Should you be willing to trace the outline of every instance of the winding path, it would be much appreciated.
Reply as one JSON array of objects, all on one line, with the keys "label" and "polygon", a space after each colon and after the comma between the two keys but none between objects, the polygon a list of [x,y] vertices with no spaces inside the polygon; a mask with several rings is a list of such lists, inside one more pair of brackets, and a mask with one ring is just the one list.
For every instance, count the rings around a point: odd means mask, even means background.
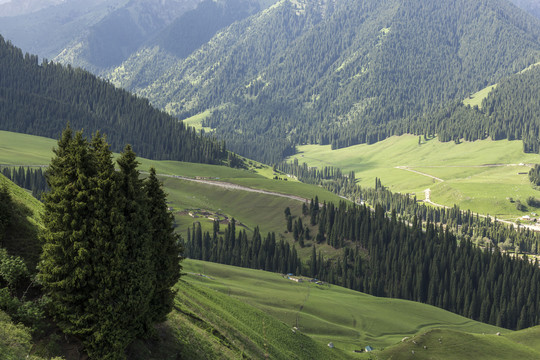
[{"label": "winding path", "polygon": [[[518,224],[512,221],[505,220],[499,219],[493,216],[474,213],[483,218],[489,218],[493,221],[496,221],[510,225],[516,228],[522,227],[527,228],[533,231],[540,231],[540,226],[522,224]],[[421,166],[424,167],[431,167],[435,168],[450,167],[491,167],[514,166],[533,166],[530,164],[519,163],[521,164],[495,164],[475,165],[461,166],[457,165],[451,166]],[[419,174],[436,180],[440,182],[444,182],[444,180],[429,174],[414,170],[406,166],[396,166],[395,168],[404,170]],[[424,202],[437,207],[447,208],[451,208],[447,206],[442,204],[435,203],[431,201],[431,191],[429,187],[423,191],[425,196]]]}]

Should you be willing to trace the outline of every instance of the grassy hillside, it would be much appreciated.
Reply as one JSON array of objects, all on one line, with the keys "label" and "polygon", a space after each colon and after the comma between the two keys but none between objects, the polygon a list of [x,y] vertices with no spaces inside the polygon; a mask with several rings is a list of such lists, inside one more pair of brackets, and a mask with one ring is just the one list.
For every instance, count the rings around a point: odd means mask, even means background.
[{"label": "grassy hillside", "polygon": [[150,348],[144,344],[134,344],[130,351],[133,355],[132,359],[154,359],[175,358],[180,354],[182,358],[197,359],[208,359],[212,358],[229,359],[247,358],[260,359],[264,358],[279,359],[347,359],[345,352],[339,349],[331,349],[301,332],[293,333],[291,327],[272,316],[234,297],[212,290],[197,281],[189,274],[175,286],[178,291],[173,312],[169,315],[169,319],[162,329],[162,334],[166,336],[164,341],[154,348]]},{"label": "grassy hillside", "polygon": [[367,344],[379,349],[398,343],[403,337],[437,328],[442,328],[475,333],[488,333],[493,334],[500,331],[506,334],[511,331],[480,323],[428,305],[402,300],[379,298],[332,285],[317,285],[310,283],[297,283],[289,280],[278,274],[257,270],[246,269],[194,260],[184,260],[185,281],[213,289],[254,306],[275,317],[290,327],[297,326],[300,332],[308,335],[323,344],[333,342],[338,349],[343,349],[350,353],[356,349],[363,349]]},{"label": "grassy hillside", "polygon": [[[211,230],[213,222],[205,217],[192,218],[188,213],[191,209],[199,209],[226,215],[229,219],[234,218],[243,224],[249,233],[258,225],[263,233],[273,231],[287,238],[292,238],[292,234],[285,234],[286,224],[283,212],[286,207],[290,207],[294,215],[301,214],[301,201],[271,195],[224,188],[167,177],[161,177],[169,197],[170,205],[174,210],[179,231],[184,234],[186,229],[195,221],[200,221],[204,230]],[[291,178],[287,181],[270,179],[274,174],[271,167],[250,161],[253,165],[250,170],[234,169],[228,167],[175,161],[155,161],[139,157],[141,171],[146,171],[153,165],[159,174],[176,175],[192,178],[201,177],[251,188],[292,195],[308,199],[318,197],[320,201],[329,201],[338,202],[341,198],[319,187],[298,182]],[[56,146],[56,141],[51,139],[15,133],[0,131],[0,164],[17,165],[47,165],[53,156],[52,148]]]},{"label": "grassy hillside", "polygon": [[[376,177],[380,178],[383,185],[387,186],[393,191],[405,193],[413,193],[420,199],[424,199],[424,189],[431,188],[431,201],[449,206],[457,203],[461,208],[512,219],[527,214],[516,210],[515,205],[506,198],[520,199],[524,203],[528,196],[540,197],[540,193],[531,187],[527,175],[531,164],[540,162],[540,154],[524,154],[521,141],[494,141],[486,140],[456,144],[452,142],[442,143],[434,139],[418,142],[418,136],[406,135],[391,138],[372,145],[358,145],[343,149],[331,150],[329,146],[307,145],[299,147],[299,154],[295,156],[301,162],[306,162],[310,166],[321,166],[330,165],[339,167],[346,171],[354,170],[361,186],[374,187],[374,181]],[[437,180],[429,176],[437,177],[444,181]],[[490,166],[496,164],[505,166]]]},{"label": "grassy hillside", "polygon": [[[450,359],[460,360],[466,359],[539,359],[540,355],[538,348],[538,336],[540,336],[540,328],[536,327],[511,333],[507,333],[500,336],[493,334],[474,334],[445,329],[438,329],[419,334],[381,352],[374,354],[376,359]],[[535,341],[527,341],[531,336],[535,336]]]},{"label": "grassy hillside", "polygon": [[0,243],[0,247],[6,248],[11,255],[21,256],[30,268],[35,268],[41,252],[41,245],[38,241],[38,235],[42,227],[41,222],[41,216],[43,209],[42,204],[31,195],[31,193],[19,187],[0,174],[0,187],[6,186],[11,196],[13,203],[13,213],[10,224],[5,230],[4,237]]}]

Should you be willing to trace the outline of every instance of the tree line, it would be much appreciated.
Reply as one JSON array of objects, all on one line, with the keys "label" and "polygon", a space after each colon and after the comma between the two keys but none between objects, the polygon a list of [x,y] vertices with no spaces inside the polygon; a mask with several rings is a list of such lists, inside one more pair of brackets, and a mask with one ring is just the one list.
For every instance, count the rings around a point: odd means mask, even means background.
[{"label": "tree line", "polygon": [[49,190],[45,176],[45,173],[42,167],[35,168],[33,167],[11,167],[3,166],[1,172],[4,176],[19,186],[28,190],[31,190],[33,196],[40,200],[43,193]]}]

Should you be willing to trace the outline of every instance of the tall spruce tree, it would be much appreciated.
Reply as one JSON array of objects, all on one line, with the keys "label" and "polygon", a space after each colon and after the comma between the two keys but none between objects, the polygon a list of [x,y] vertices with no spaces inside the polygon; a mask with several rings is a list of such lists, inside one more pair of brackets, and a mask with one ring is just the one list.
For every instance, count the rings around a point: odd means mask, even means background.
[{"label": "tall spruce tree", "polygon": [[181,268],[179,255],[183,252],[178,235],[174,233],[173,225],[174,221],[173,215],[169,212],[166,203],[166,195],[163,190],[161,182],[157,179],[155,168],[151,168],[149,177],[145,180],[145,188],[148,199],[148,211],[150,215],[151,236],[153,245],[152,262],[155,267],[156,278],[154,295],[150,303],[152,318],[155,321],[164,321],[166,316],[171,310],[173,305],[174,293],[170,288],[179,280]]},{"label": "tall spruce tree", "polygon": [[[109,146],[98,132],[89,144],[80,131],[74,135],[68,126],[59,141],[46,179],[52,191],[44,196],[44,244],[39,277],[46,293],[51,298],[53,315],[64,332],[81,338],[91,359],[125,359],[125,349],[135,337],[148,335],[156,321],[162,321],[170,310],[173,294],[169,289],[179,277],[178,250],[172,228],[172,220],[166,210],[165,197],[153,171],[146,183],[140,180],[135,153],[128,145],[118,161],[120,171],[115,171]],[[157,274],[171,270],[172,274]]]},{"label": "tall spruce tree", "polygon": [[93,196],[95,171],[94,159],[89,151],[87,142],[79,132],[74,136],[69,126],[63,133],[54,152],[56,156],[52,159],[48,172],[48,181],[51,191],[44,196],[44,211],[43,221],[45,226],[42,259],[40,266],[40,280],[47,294],[52,301],[52,310],[58,324],[66,333],[84,337],[95,331],[93,315],[88,311],[93,290],[90,284],[94,275],[91,256],[92,228],[94,205],[90,200]]}]

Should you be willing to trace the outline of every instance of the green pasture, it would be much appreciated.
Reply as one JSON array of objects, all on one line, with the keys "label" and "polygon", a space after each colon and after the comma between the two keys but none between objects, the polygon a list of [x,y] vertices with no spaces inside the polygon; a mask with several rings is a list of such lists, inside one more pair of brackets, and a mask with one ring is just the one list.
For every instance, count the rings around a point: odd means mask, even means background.
[{"label": "green pasture", "polygon": [[482,107],[482,102],[497,85],[496,83],[495,85],[491,85],[471,95],[467,98],[463,100],[463,105],[468,105],[472,107],[477,106],[480,108]]},{"label": "green pasture", "polygon": [[[284,214],[285,207],[289,206],[292,212],[297,214],[301,213],[302,202],[281,197],[238,190],[231,190],[194,182],[170,178],[162,178],[166,190],[168,194],[169,205],[174,208],[174,212],[190,209],[204,209],[222,213],[239,221],[247,227],[248,232],[252,232],[257,225],[263,234],[273,231],[278,235],[287,229]],[[182,232],[195,221],[201,221],[201,224],[206,223],[212,225],[210,220],[192,218],[187,215],[177,219]],[[206,228],[210,230],[211,226]]]},{"label": "green pasture", "polygon": [[[230,218],[234,218],[246,226],[249,233],[258,225],[264,234],[273,231],[287,239],[292,239],[292,235],[283,233],[286,228],[283,212],[286,207],[290,207],[294,214],[301,214],[301,201],[276,196],[223,188],[165,177],[162,177],[166,191],[169,195],[170,206],[175,210],[178,229],[182,233],[196,221],[200,222],[204,231],[211,231],[213,221],[203,218],[195,219],[188,215],[181,215],[177,213],[191,209],[201,209],[224,213]],[[245,160],[251,169],[237,169],[221,166],[173,161],[156,161],[139,157],[140,171],[146,171],[153,166],[159,174],[176,175],[193,178],[200,178],[228,182],[252,188],[293,195],[308,199],[318,196],[320,201],[340,201],[339,197],[317,186],[305,184],[289,179],[288,181],[272,179],[274,173],[271,167],[249,160]],[[0,132],[0,164],[23,165],[47,165],[53,155],[52,148],[56,146],[56,140],[9,132]]]},{"label": "green pasture", "polygon": [[443,359],[448,360],[479,359],[502,359],[540,359],[538,341],[540,334],[539,327],[519,331],[502,333],[498,336],[492,333],[476,334],[455,331],[450,329],[438,329],[419,334],[396,345],[379,352],[373,353],[374,359],[391,359],[395,360],[404,359]]},{"label": "green pasture", "polygon": [[[322,344],[334,343],[337,349],[342,349],[351,354],[354,349],[362,349],[367,345],[380,349],[396,344],[404,337],[436,328],[442,328],[481,334],[485,333],[494,334],[499,331],[507,335],[510,331],[474,321],[429,305],[409,301],[385,298],[379,298],[333,285],[318,285],[306,282],[297,283],[287,279],[281,275],[260,270],[247,269],[187,259],[183,263],[185,274],[184,278],[187,282],[203,285],[253,306],[278,319],[291,328],[298,326],[299,330]],[[194,274],[204,274],[209,277],[202,277]]]},{"label": "green pasture", "polygon": [[205,132],[209,132],[213,131],[213,129],[209,127],[203,127],[202,125],[202,121],[211,115],[211,110],[207,110],[203,112],[190,117],[191,118],[184,119],[183,122],[187,125],[194,127],[197,131],[204,130]]},{"label": "green pasture", "polygon": [[199,276],[187,275],[174,287],[178,291],[173,312],[168,316],[168,320],[161,332],[170,335],[168,341],[161,341],[157,349],[148,349],[142,346],[138,350],[146,350],[147,354],[139,352],[137,359],[176,359],[178,354],[187,359],[261,359],[265,358],[286,360],[293,359],[343,359],[350,358],[342,349],[331,349],[301,332],[292,332],[291,327],[257,308],[223,292],[219,292],[209,288],[198,280]]},{"label": "green pasture", "polygon": [[0,164],[17,165],[44,165],[49,163],[53,155],[52,149],[58,141],[47,138],[10,132],[0,131]]},{"label": "green pasture", "polygon": [[[506,218],[515,218],[525,214],[516,210],[515,205],[510,203],[507,198],[520,199],[523,204],[529,196],[540,197],[540,192],[531,187],[526,174],[530,168],[529,164],[540,163],[540,155],[522,153],[522,141],[512,141],[504,140],[496,141],[486,140],[456,144],[452,142],[443,143],[433,139],[418,144],[418,136],[405,135],[393,137],[372,145],[363,144],[331,151],[330,146],[309,145],[299,146],[299,154],[294,156],[301,162],[306,162],[310,166],[338,166],[345,172],[354,170],[361,186],[373,187],[377,176],[383,184],[396,192],[416,194],[418,199],[424,199],[424,189],[431,188],[431,201],[452,207],[456,202],[461,208]],[[395,168],[399,166],[444,179],[442,183],[432,178],[403,169]],[[503,164],[512,166],[490,166],[495,164]]]}]

